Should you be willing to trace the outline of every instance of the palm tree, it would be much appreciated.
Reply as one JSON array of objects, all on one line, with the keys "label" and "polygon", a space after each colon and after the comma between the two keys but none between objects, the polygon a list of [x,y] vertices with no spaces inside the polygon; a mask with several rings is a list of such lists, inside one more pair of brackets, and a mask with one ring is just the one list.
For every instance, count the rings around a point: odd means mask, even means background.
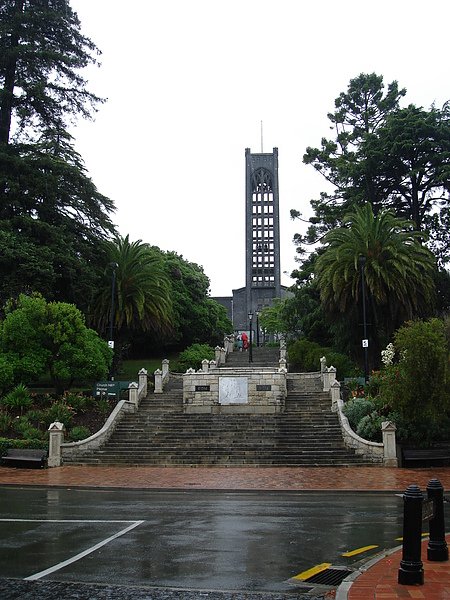
[{"label": "palm tree", "polygon": [[[106,254],[108,258],[108,265],[104,271],[101,285],[93,303],[92,318],[99,331],[105,331],[111,322],[111,306],[114,306],[113,324],[116,331],[123,334],[127,331],[138,330],[146,332],[151,331],[160,333],[169,330],[172,314],[171,289],[170,281],[164,271],[164,266],[159,253],[154,252],[150,246],[140,240],[131,243],[127,234],[126,238],[118,237],[114,240],[106,242]],[[115,290],[113,303],[111,299],[113,286]],[[115,286],[110,284],[113,276]]]},{"label": "palm tree", "polygon": [[[357,207],[343,219],[343,226],[328,233],[324,239],[325,249],[316,261],[315,274],[322,304],[329,314],[339,316],[354,315],[355,307],[361,304],[362,280],[363,272],[367,292],[372,338],[384,343],[404,321],[427,313],[432,305],[434,292],[433,276],[436,268],[433,254],[419,242],[424,235],[414,230],[412,222],[399,219],[390,211],[382,211],[375,216],[370,203],[362,207]],[[364,269],[361,268],[361,256],[364,263]]]}]

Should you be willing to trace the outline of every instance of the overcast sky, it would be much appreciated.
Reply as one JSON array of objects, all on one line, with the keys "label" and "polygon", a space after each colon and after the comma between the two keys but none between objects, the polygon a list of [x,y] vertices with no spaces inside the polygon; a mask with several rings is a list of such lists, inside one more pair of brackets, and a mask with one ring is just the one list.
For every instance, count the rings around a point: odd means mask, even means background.
[{"label": "overcast sky", "polygon": [[[363,72],[383,75],[386,84],[395,79],[408,90],[403,105],[411,103],[428,108],[434,101],[439,107],[450,97],[449,76],[449,27],[450,3],[446,0],[377,0],[322,0],[318,2],[290,0],[70,0],[80,18],[83,32],[102,50],[101,67],[86,70],[90,91],[108,98],[93,122],[80,122],[72,132],[89,173],[100,192],[114,199],[117,210],[113,218],[121,234],[173,251],[202,266],[211,283],[211,295],[231,295],[231,290],[245,285],[245,204],[244,153],[247,146],[254,152],[261,152],[261,120],[263,124],[263,151],[279,148],[281,270],[290,273],[295,266],[294,232],[304,231],[300,223],[290,221],[289,212],[292,207],[310,217],[309,201],[327,187],[312,167],[301,164],[306,146],[318,146],[322,136],[332,136],[326,116],[340,92],[346,90],[350,79]],[[286,275],[281,282],[289,286],[293,281]]]}]

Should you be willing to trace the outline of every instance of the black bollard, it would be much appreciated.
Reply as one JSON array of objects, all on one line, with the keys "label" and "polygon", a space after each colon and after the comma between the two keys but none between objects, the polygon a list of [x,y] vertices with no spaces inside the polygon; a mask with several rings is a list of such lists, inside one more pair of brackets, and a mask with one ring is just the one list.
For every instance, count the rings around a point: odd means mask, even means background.
[{"label": "black bollard", "polygon": [[404,502],[403,543],[402,558],[398,572],[398,583],[404,585],[423,585],[424,581],[424,577],[423,564],[421,560],[422,507],[423,495],[418,485],[413,484],[408,487],[403,496]]},{"label": "black bollard", "polygon": [[449,557],[448,549],[445,537],[444,499],[444,488],[438,479],[434,478],[428,482],[427,489],[428,499],[433,501],[434,505],[433,516],[429,522],[429,541],[427,549],[427,558],[431,561],[447,561]]}]

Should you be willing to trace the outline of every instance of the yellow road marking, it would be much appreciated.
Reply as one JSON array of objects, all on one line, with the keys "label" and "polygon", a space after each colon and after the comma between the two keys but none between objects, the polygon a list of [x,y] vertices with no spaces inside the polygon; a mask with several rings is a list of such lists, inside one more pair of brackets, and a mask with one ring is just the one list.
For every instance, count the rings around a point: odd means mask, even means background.
[{"label": "yellow road marking", "polygon": [[378,548],[378,546],[376,545],[371,545],[363,547],[354,550],[343,553],[341,556],[346,557],[351,557],[365,552],[372,549]]},{"label": "yellow road marking", "polygon": [[331,563],[324,563],[317,565],[293,577],[292,579],[296,579],[304,581],[317,574],[328,569],[331,565]]},{"label": "yellow road marking", "polygon": [[[428,537],[429,535],[429,533],[425,532],[427,533],[423,533],[422,532],[421,537]],[[403,541],[403,537],[397,537],[399,538],[395,538],[395,541]]]}]

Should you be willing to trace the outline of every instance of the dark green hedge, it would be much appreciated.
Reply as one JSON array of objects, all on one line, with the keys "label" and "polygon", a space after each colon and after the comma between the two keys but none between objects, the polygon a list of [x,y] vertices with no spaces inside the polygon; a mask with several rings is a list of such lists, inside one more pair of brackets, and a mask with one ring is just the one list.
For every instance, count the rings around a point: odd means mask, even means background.
[{"label": "dark green hedge", "polygon": [[26,440],[22,439],[16,439],[4,438],[0,437],[0,457],[7,453],[6,452],[8,448],[14,448],[21,449],[25,448],[36,449],[43,449],[48,450],[48,441],[44,441],[35,439]]}]

